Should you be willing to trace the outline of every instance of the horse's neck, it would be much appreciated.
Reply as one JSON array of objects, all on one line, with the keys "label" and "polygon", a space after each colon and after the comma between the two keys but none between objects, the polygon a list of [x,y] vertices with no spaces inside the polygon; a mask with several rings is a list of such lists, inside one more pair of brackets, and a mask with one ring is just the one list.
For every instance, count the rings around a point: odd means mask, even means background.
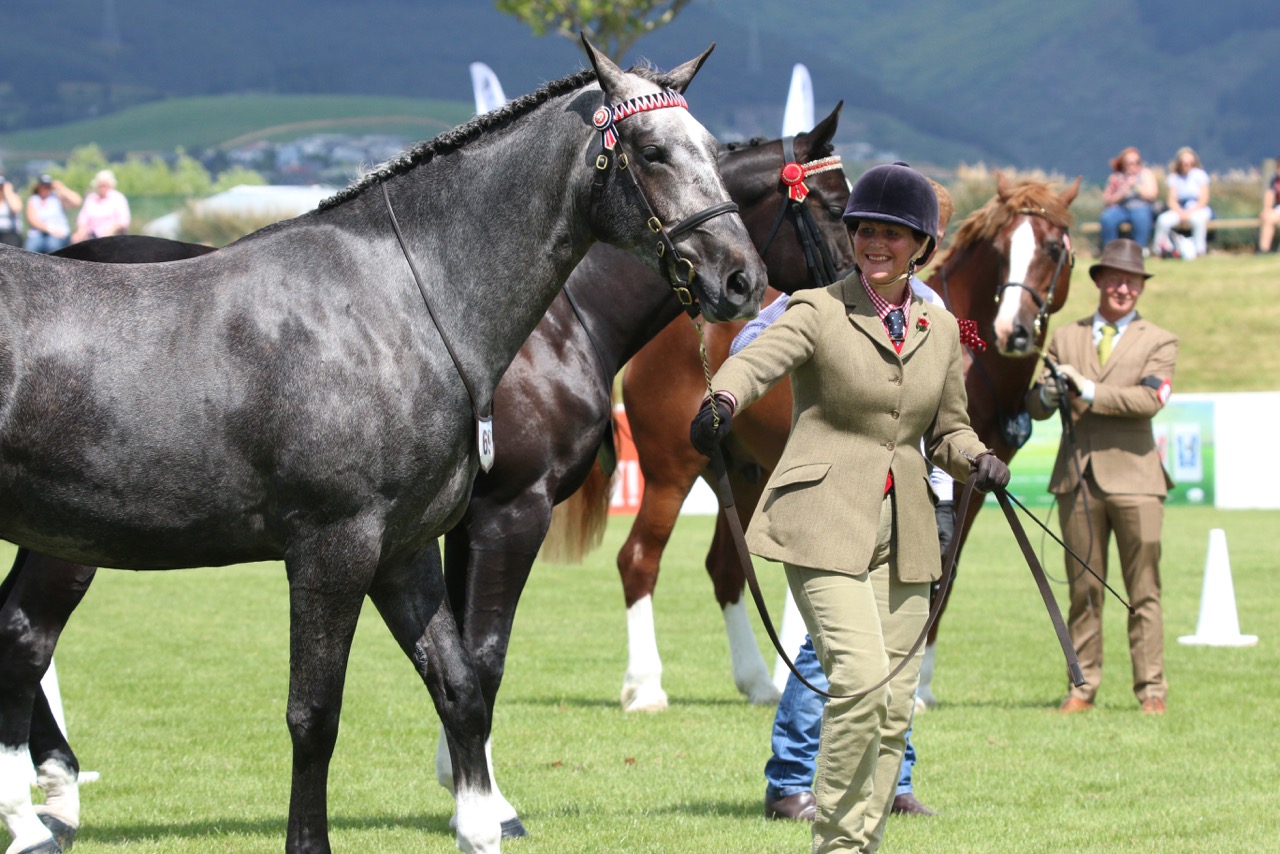
[{"label": "horse's neck", "polygon": [[[512,127],[411,172],[388,189],[405,236],[405,249],[420,271],[441,335],[448,339],[480,397],[488,400],[504,371],[594,240],[588,223],[590,169],[584,164],[592,132],[548,104],[522,120],[518,137]],[[371,189],[381,199],[381,189]]]},{"label": "horse's neck", "polygon": [[566,294],[572,298],[585,334],[589,336],[606,369],[615,372],[682,311],[670,285],[631,253],[606,244],[598,244],[591,250],[566,283]]}]

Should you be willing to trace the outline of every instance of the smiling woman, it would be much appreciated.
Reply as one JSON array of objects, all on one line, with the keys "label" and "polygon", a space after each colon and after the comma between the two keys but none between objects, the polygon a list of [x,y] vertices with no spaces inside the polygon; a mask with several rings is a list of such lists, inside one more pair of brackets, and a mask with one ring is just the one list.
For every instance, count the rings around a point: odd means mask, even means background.
[{"label": "smiling woman", "polygon": [[1006,485],[1009,469],[986,448],[968,424],[958,324],[948,311],[928,305],[908,284],[916,266],[926,261],[937,243],[938,197],[926,178],[903,162],[869,169],[853,187],[843,218],[854,242],[855,272],[826,288],[799,291],[791,297],[781,317],[724,364],[712,380],[712,394],[691,427],[691,440],[707,456],[720,453],[715,443],[730,431],[735,410],[751,405],[784,376],[791,375],[794,402],[791,432],[748,531],[751,552],[784,565],[787,580],[833,694],[826,707],[815,785],[814,850],[872,850],[880,843],[896,786],[919,673],[919,659],[913,649],[927,618],[930,586],[941,574],[934,506],[922,446],[932,462],[962,480],[974,470],[980,489]]}]

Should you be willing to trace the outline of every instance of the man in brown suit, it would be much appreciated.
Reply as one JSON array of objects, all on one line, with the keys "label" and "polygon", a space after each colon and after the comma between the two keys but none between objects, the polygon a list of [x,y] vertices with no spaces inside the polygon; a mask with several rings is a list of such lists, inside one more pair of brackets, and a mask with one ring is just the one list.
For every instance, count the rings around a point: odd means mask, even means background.
[{"label": "man in brown suit", "polygon": [[[1164,499],[1172,483],[1163,469],[1153,436],[1151,419],[1168,401],[1177,353],[1177,336],[1142,318],[1135,309],[1148,275],[1140,245],[1126,238],[1110,242],[1089,272],[1100,292],[1096,313],[1055,331],[1046,356],[1054,365],[1027,394],[1027,409],[1036,420],[1055,415],[1064,394],[1068,395],[1072,429],[1064,432],[1048,489],[1058,497],[1060,522],[1066,544],[1104,579],[1110,537],[1115,534],[1124,582],[1134,611],[1127,622],[1135,692],[1144,713],[1159,714],[1165,712],[1167,687],[1163,664],[1163,628],[1159,566]],[[1066,560],[1070,589],[1069,627],[1086,683],[1071,689],[1060,710],[1067,714],[1092,709],[1102,670],[1101,613],[1104,593],[1102,583],[1068,554]]]}]

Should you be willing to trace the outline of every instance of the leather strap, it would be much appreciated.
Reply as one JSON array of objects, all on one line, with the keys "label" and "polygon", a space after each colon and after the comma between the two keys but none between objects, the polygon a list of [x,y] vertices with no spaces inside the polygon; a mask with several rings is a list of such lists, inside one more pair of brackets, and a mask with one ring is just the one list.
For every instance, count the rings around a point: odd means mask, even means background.
[{"label": "leather strap", "polygon": [[[768,612],[754,569],[741,524],[737,514],[725,464],[720,447],[716,446],[710,461],[717,481],[716,490],[726,521],[729,526],[747,583],[765,629],[780,657],[794,676],[805,686],[816,693],[829,699],[858,699],[885,686],[903,670],[923,645],[930,629],[939,616],[949,587],[954,576],[960,537],[953,537],[943,561],[943,569],[939,587],[933,598],[926,622],[920,634],[906,655],[882,680],[867,689],[851,694],[833,694],[815,686],[800,673],[781,643]],[[969,502],[974,490],[974,479],[972,475],[966,482],[961,500],[957,506],[956,531],[962,530]]]}]

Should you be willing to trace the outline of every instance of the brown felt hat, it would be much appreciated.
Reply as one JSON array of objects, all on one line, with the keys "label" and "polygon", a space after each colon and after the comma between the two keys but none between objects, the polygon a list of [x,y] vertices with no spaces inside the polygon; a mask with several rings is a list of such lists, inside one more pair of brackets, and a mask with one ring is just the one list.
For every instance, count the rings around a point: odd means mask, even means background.
[{"label": "brown felt hat", "polygon": [[1090,276],[1096,281],[1098,271],[1105,267],[1137,274],[1146,279],[1151,278],[1153,274],[1148,273],[1145,269],[1144,258],[1141,245],[1129,238],[1118,238],[1110,242],[1105,246],[1101,255],[1097,262],[1090,266],[1089,271]]}]

